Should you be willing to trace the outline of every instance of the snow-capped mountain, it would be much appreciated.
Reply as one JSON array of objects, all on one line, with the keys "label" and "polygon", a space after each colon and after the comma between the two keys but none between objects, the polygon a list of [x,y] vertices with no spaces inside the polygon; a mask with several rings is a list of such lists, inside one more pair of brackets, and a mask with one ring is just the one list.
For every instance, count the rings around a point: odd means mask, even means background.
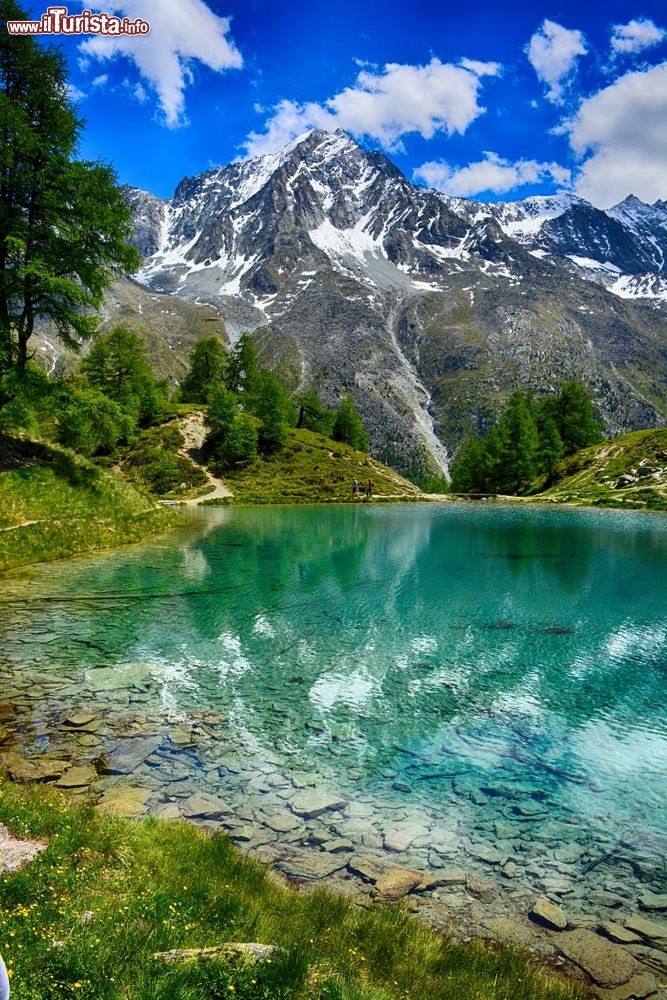
[{"label": "snow-capped mountain", "polygon": [[127,190],[136,213],[137,243],[145,258],[139,280],[151,290],[216,307],[233,339],[240,331],[264,329],[262,348],[296,384],[314,384],[332,406],[343,392],[352,392],[365,418],[375,453],[403,469],[447,468],[447,454],[470,430],[487,426],[506,394],[519,385],[547,392],[568,376],[589,383],[611,431],[663,422],[667,410],[667,322],[658,302],[661,291],[664,205],[646,206],[630,199],[605,214],[570,194],[492,205],[452,198],[413,185],[385,156],[364,150],[342,132],[310,131],[277,153],[183,179],[172,198],[162,201],[144,192]]},{"label": "snow-capped mountain", "polygon": [[613,292],[625,298],[647,298],[667,302],[667,285],[665,267],[667,252],[667,203],[658,201],[650,207],[632,195],[607,211],[598,210],[582,199],[570,194],[560,194],[555,196],[533,197],[516,202],[483,203],[461,199],[446,198],[450,208],[471,222],[488,217],[495,219],[507,235],[511,236],[536,255],[543,258],[551,256],[569,264],[579,276],[603,284]]}]

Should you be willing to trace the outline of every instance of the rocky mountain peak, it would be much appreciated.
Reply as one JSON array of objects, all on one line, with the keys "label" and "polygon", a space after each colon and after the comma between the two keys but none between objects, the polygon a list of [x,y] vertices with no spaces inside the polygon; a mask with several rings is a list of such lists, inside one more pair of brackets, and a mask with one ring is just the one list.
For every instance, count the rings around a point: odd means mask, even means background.
[{"label": "rocky mountain peak", "polygon": [[611,430],[659,422],[667,391],[650,373],[665,370],[664,322],[656,310],[617,298],[642,297],[658,304],[665,293],[660,275],[667,246],[667,230],[646,235],[652,223],[632,202],[606,214],[571,193],[491,204],[455,199],[412,184],[382,153],[366,151],[344,132],[312,129],[277,151],[184,179],[167,202],[138,191],[128,194],[137,214],[137,241],[146,256],[140,279],[151,290],[213,306],[223,318],[232,341],[243,330],[263,330],[261,343],[294,385],[316,385],[328,405],[336,405],[344,392],[352,393],[367,423],[375,454],[402,470],[422,471],[447,467],[447,448],[457,447],[465,428],[486,428],[501,396],[521,384],[545,392],[566,377],[578,377],[593,387]]}]

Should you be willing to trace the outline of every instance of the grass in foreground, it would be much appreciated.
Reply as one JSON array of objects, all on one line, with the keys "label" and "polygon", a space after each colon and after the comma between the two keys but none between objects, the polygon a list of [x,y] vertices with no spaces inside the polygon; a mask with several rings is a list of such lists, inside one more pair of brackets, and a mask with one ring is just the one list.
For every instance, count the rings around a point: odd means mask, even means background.
[{"label": "grass in foreground", "polygon": [[291,430],[287,445],[281,452],[262,458],[237,471],[224,472],[223,476],[238,503],[300,503],[352,501],[352,479],[356,476],[362,494],[369,478],[374,481],[374,497],[377,501],[387,497],[409,500],[422,498],[418,488],[390,469],[347,445],[305,429]]},{"label": "grass in foreground", "polygon": [[[581,996],[573,986],[553,980],[508,949],[492,950],[477,944],[453,944],[423,927],[400,909],[359,910],[324,892],[296,893],[235,850],[225,836],[207,836],[191,825],[153,820],[139,822],[100,816],[88,807],[69,807],[61,796],[44,786],[21,787],[0,781],[0,819],[18,835],[48,837],[49,848],[20,872],[0,876],[0,946],[12,973],[12,1000],[51,1000],[64,997],[114,1000],[298,1000],[576,1000]],[[217,945],[230,941],[269,943],[284,949],[269,961],[251,963],[221,960],[167,966],[151,957],[154,951]]]},{"label": "grass in foreground", "polygon": [[[667,510],[667,427],[632,432],[579,451],[558,464],[551,478],[551,485],[533,497],[537,500],[549,499],[557,502],[612,507],[657,510]],[[664,470],[661,481],[657,481],[650,476],[642,477],[625,487],[614,488],[620,477],[638,469],[642,460],[647,460],[652,467]]]},{"label": "grass in foreground", "polygon": [[31,563],[62,558],[72,555],[136,541],[148,535],[165,529],[180,520],[174,512],[156,508],[153,502],[113,472],[97,468],[88,461],[68,450],[19,438],[0,436],[0,571]]}]

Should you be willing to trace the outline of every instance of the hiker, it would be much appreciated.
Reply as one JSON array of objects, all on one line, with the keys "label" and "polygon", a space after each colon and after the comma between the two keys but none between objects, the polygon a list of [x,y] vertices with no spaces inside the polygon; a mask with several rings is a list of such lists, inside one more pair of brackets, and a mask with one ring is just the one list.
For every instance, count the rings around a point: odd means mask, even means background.
[{"label": "hiker", "polygon": [[366,491],[366,498],[372,498],[373,491],[374,487],[374,483],[372,479],[369,479],[367,484]]},{"label": "hiker", "polygon": [[352,481],[352,492],[353,498],[358,498],[359,494],[359,485],[357,480],[355,476]]}]

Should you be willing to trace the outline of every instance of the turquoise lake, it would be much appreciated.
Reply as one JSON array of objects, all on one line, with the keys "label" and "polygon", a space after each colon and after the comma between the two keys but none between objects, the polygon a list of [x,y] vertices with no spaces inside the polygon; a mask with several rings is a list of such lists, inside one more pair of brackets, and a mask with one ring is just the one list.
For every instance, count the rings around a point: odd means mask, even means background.
[{"label": "turquoise lake", "polygon": [[[666,891],[667,832],[667,517],[608,511],[507,507],[491,504],[368,505],[191,510],[186,527],[134,547],[25,570],[3,580],[0,607],[0,680],[26,714],[19,735],[25,754],[61,751],[60,719],[76,708],[101,712],[104,724],[77,751],[85,761],[112,747],[127,719],[136,732],[160,733],[164,741],[129,777],[150,790],[148,807],[158,811],[196,789],[226,798],[231,816],[221,821],[232,834],[242,826],[250,849],[320,850],[322,835],[344,839],[352,851],[400,854],[404,862],[432,868],[445,865],[479,866],[496,881],[517,879],[581,906],[597,891],[600,907],[635,906],[643,891]],[[293,795],[324,788],[347,804],[303,821],[303,827],[262,836],[263,817],[289,813]],[[201,736],[169,742],[169,731],[199,724]]]}]

